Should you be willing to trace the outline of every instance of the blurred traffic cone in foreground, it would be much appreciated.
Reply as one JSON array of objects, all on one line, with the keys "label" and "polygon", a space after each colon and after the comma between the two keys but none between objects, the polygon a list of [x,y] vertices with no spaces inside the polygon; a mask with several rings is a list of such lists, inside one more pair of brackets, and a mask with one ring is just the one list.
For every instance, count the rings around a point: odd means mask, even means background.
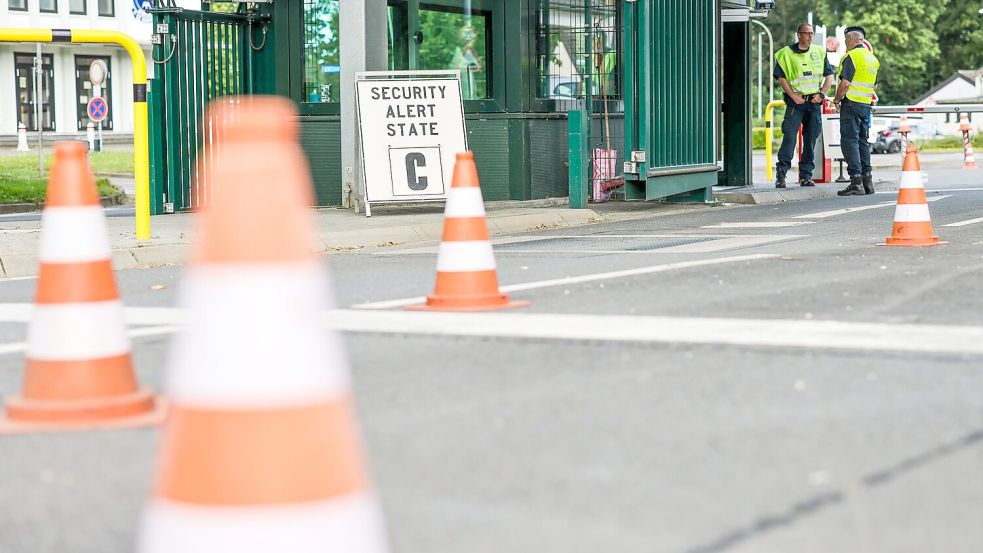
[{"label": "blurred traffic cone in foreground", "polygon": [[977,167],[976,163],[970,135],[971,128],[969,122],[969,117],[967,113],[963,113],[960,115],[961,121],[960,129],[963,135],[964,147],[964,169],[976,169]]},{"label": "blurred traffic cone in foreground", "polygon": [[[305,158],[298,143],[296,113],[289,101],[270,97],[254,97],[231,103],[212,103],[208,120],[221,137],[211,164],[213,197],[197,217],[198,240],[182,281],[181,303],[189,312],[189,326],[175,337],[168,361],[166,383],[171,409],[162,439],[157,478],[151,500],[145,512],[138,550],[143,553],[307,552],[322,551],[380,553],[387,550],[384,528],[362,456],[350,392],[349,371],[339,334],[325,330],[323,317],[330,304],[326,267],[315,255],[315,220],[310,208],[313,188]],[[264,197],[263,209],[255,209],[255,197]]]},{"label": "blurred traffic cone in foreground", "polygon": [[910,143],[906,154],[902,172],[892,234],[882,245],[895,246],[929,246],[941,244],[939,239],[933,232],[929,209],[922,179],[922,173],[915,144]]},{"label": "blurred traffic cone in foreground", "polygon": [[86,145],[81,142],[56,143],[42,219],[40,243],[40,265],[34,311],[28,331],[27,360],[21,395],[6,399],[6,419],[0,423],[0,431],[25,431],[46,428],[70,428],[130,426],[156,422],[160,419],[153,394],[139,387],[133,368],[130,345],[111,261],[111,252],[106,221],[86,156]]},{"label": "blurred traffic cone in foreground", "polygon": [[445,216],[442,240],[438,252],[435,292],[428,297],[425,305],[409,306],[409,310],[468,311],[482,311],[527,306],[529,301],[511,301],[506,294],[500,292],[497,277],[494,255],[488,232],[482,195],[472,151],[457,154],[452,181],[445,207]]}]

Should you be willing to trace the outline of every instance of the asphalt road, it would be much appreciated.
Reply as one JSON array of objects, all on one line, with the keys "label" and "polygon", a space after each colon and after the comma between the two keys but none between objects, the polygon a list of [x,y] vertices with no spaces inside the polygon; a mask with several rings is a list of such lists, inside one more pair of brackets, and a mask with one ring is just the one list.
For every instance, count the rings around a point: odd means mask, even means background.
[{"label": "asphalt road", "polygon": [[[948,244],[931,248],[877,247],[890,232],[895,193],[763,206],[728,206],[503,238],[496,246],[500,280],[531,307],[497,315],[436,317],[401,311],[398,306],[431,291],[436,247],[428,244],[331,255],[329,262],[354,378],[356,400],[374,476],[395,551],[764,553],[811,552],[980,552],[983,546],[983,224],[983,198],[983,171],[929,170],[929,198],[935,230]],[[0,443],[0,552],[129,552],[152,470],[156,431],[127,430],[4,437]],[[174,306],[180,268],[119,271],[118,278],[127,306]],[[11,313],[33,296],[33,279],[0,282],[0,348],[16,350],[25,328]],[[170,334],[133,339],[139,376],[149,387],[158,388]],[[16,351],[0,355],[0,393],[17,391],[24,361]]]}]

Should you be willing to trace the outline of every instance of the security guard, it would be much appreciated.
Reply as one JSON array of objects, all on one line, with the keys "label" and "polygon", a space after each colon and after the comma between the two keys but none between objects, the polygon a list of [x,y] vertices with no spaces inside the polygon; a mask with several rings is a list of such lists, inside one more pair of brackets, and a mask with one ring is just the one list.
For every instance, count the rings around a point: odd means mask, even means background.
[{"label": "security guard", "polygon": [[833,68],[828,62],[825,50],[822,46],[812,44],[814,33],[811,25],[804,23],[797,27],[798,41],[776,52],[774,75],[785,92],[786,111],[782,126],[783,140],[778,154],[776,188],[786,188],[786,174],[790,167],[800,124],[803,132],[802,154],[799,165],[799,181],[801,186],[816,186],[811,176],[815,167],[814,156],[815,144],[822,131],[821,109],[825,94],[832,85]]},{"label": "security guard", "polygon": [[847,53],[840,64],[839,73],[840,80],[833,102],[839,107],[840,115],[841,146],[851,180],[850,185],[837,193],[841,196],[848,196],[870,194],[874,193],[868,136],[869,129],[868,124],[880,63],[873,53],[863,46],[864,34],[860,29],[851,29],[846,35],[846,43]]}]

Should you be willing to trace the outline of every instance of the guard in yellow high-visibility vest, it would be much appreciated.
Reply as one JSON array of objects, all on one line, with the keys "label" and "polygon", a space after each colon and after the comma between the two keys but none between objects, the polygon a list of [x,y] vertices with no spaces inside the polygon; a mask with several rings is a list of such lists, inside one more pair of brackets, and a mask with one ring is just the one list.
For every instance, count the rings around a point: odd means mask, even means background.
[{"label": "guard in yellow high-visibility vest", "polygon": [[799,163],[799,182],[801,186],[815,186],[812,176],[815,165],[814,156],[815,144],[822,131],[821,109],[825,95],[832,85],[833,70],[827,59],[826,52],[822,46],[812,44],[814,33],[811,25],[804,23],[797,27],[798,41],[779,50],[775,55],[774,77],[783,89],[786,109],[782,125],[783,141],[778,153],[778,161],[776,165],[776,188],[786,188],[786,173],[790,168],[800,126],[803,134],[802,154]]},{"label": "guard in yellow high-visibility vest", "polygon": [[833,102],[839,107],[840,115],[841,149],[847,164],[851,182],[845,189],[838,192],[840,196],[874,194],[868,135],[869,131],[868,121],[875,92],[879,62],[872,52],[863,46],[864,34],[859,28],[846,32],[846,45],[847,53],[840,64],[839,75],[840,80]]}]

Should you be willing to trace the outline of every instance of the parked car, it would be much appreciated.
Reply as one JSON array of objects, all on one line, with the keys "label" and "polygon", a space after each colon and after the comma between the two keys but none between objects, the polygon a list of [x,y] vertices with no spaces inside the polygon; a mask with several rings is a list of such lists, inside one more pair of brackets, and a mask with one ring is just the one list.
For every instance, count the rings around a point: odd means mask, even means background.
[{"label": "parked car", "polygon": [[[898,153],[901,149],[901,135],[899,131],[900,123],[895,123],[887,129],[879,132],[876,140],[872,145],[872,151],[875,153]],[[911,131],[908,136],[908,140],[919,140],[939,138],[943,135],[934,123],[919,123],[910,125]]]}]

